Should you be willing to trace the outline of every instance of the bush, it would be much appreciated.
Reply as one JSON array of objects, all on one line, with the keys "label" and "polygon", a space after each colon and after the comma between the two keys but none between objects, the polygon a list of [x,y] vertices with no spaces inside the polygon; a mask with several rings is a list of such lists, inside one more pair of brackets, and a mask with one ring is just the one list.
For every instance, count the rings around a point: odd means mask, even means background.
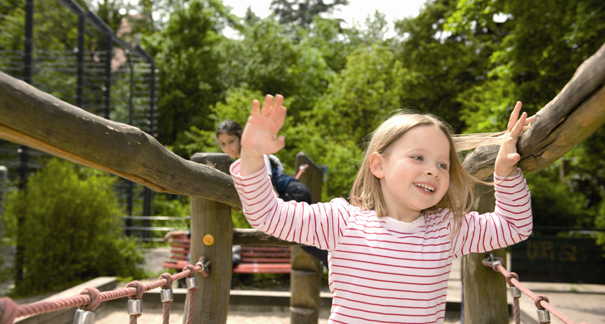
[{"label": "bush", "polygon": [[15,240],[18,232],[23,246],[24,268],[24,275],[21,281],[16,282],[15,294],[21,296],[37,294],[61,289],[100,276],[142,277],[144,273],[138,266],[145,260],[137,251],[137,245],[134,240],[122,237],[120,214],[116,196],[111,186],[117,179],[99,171],[75,165],[69,162],[53,158],[45,167],[30,178],[26,190],[9,194],[6,206],[6,215],[8,226],[12,229],[7,232]]}]

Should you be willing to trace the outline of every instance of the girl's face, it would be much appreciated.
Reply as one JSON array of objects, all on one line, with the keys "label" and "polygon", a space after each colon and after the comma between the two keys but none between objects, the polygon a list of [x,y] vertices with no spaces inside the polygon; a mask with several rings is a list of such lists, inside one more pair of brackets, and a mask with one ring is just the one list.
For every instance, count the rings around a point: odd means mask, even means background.
[{"label": "girl's face", "polygon": [[240,158],[240,140],[238,136],[234,135],[230,135],[225,133],[221,133],[216,137],[218,138],[221,150],[232,158]]},{"label": "girl's face", "polygon": [[449,188],[450,146],[446,136],[437,126],[419,126],[408,131],[397,141],[393,145],[389,153],[383,156],[375,152],[370,158],[370,164],[373,174],[380,180],[381,188],[386,204],[388,215],[402,221],[410,222],[416,219],[421,211],[437,204],[443,197]]}]

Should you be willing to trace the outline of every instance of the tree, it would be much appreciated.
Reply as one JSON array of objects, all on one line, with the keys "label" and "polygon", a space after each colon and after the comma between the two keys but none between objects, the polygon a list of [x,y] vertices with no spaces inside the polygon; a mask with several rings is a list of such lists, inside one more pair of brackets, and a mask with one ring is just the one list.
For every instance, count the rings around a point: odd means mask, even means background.
[{"label": "tree", "polygon": [[315,17],[323,13],[329,13],[334,11],[337,6],[346,5],[350,4],[348,0],[335,0],[331,3],[325,3],[324,0],[272,0],[270,7],[278,18],[280,23],[286,25],[293,25],[308,29],[311,25]]},{"label": "tree", "polygon": [[[112,188],[116,178],[95,170],[75,165],[69,162],[53,158],[47,164],[45,168],[39,171],[29,179],[27,190],[12,192],[7,200],[6,208],[7,232],[10,240],[15,240],[17,233],[24,240],[25,277],[16,281],[15,293],[22,296],[57,290],[100,276],[126,276],[142,277],[143,271],[137,267],[143,262],[143,258],[136,250],[137,246],[136,241],[122,238],[120,211],[115,194]],[[23,226],[17,227],[17,218],[23,218]]]},{"label": "tree", "polygon": [[159,110],[160,120],[158,132],[160,141],[168,145],[172,145],[180,139],[183,131],[193,126],[203,129],[209,129],[213,127],[213,121],[206,118],[210,111],[211,105],[224,98],[226,86],[221,67],[221,56],[217,49],[223,37],[219,35],[222,28],[215,9],[204,0],[192,0],[188,7],[176,10],[165,29],[143,39],[143,45],[155,59],[157,66],[160,70],[159,101]]}]

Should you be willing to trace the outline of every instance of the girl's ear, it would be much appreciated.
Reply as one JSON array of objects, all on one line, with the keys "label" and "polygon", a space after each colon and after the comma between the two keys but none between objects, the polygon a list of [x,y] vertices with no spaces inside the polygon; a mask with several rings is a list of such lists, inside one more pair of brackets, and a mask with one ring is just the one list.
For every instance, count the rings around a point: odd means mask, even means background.
[{"label": "girl's ear", "polygon": [[379,153],[375,152],[371,154],[370,159],[370,168],[372,173],[376,178],[380,179],[384,178],[384,169],[383,167],[384,159]]}]

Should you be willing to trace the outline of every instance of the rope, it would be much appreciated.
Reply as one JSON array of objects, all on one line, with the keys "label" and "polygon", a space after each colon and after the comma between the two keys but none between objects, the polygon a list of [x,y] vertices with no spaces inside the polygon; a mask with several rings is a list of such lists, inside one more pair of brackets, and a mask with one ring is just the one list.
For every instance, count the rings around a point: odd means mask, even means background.
[{"label": "rope", "polygon": [[[170,312],[170,304],[172,300],[171,301],[163,302],[163,324],[169,324]],[[165,273],[160,276],[160,279],[162,279],[166,280],[166,284],[162,285],[162,289],[172,289],[173,281],[172,277],[169,273]]]},{"label": "rope", "polygon": [[[18,305],[10,298],[0,298],[0,324],[13,324],[14,320],[19,317],[36,315],[73,307],[80,307],[86,310],[94,310],[103,301],[113,300],[128,297],[131,299],[139,299],[143,297],[144,292],[167,285],[169,279],[161,277],[162,279],[146,285],[136,281],[129,283],[126,288],[117,289],[112,291],[100,292],[94,288],[86,288],[78,295],[50,301],[39,302],[31,304]],[[201,257],[199,262],[194,266],[190,265],[187,269],[180,273],[171,277],[172,281],[179,280],[189,276],[194,276],[196,272],[201,272],[206,278],[208,274],[209,261],[204,262],[205,258]],[[136,324],[136,320],[138,316],[131,316],[130,322]]]},{"label": "rope", "polygon": [[[537,295],[520,283],[519,278],[517,274],[508,272],[501,264],[501,258],[495,258],[491,253],[481,262],[484,266],[493,268],[497,272],[501,273],[506,279],[508,284],[517,288],[523,293],[533,300],[538,310],[547,310],[566,324],[578,324],[562,313],[549,303],[548,297],[544,295]],[[515,312],[515,317],[516,323],[521,323],[517,321],[517,315]],[[579,323],[582,324],[589,324],[587,323]],[[518,305],[514,306],[518,308]]]},{"label": "rope", "polygon": [[[195,301],[194,294],[198,287],[196,286],[197,287],[189,288],[188,286],[187,297],[188,302],[189,300],[188,307],[188,312],[187,317],[186,324],[192,324],[193,319],[194,307]],[[194,278],[195,276],[195,271],[193,270],[194,266],[192,265],[188,265],[184,267],[183,273],[185,270],[189,270],[189,275],[187,275],[187,278]]]},{"label": "rope", "polygon": [[[144,285],[137,281],[133,281],[129,283],[128,282],[127,287],[133,287],[137,290],[133,296],[129,296],[130,301],[131,300],[141,300],[145,291],[145,289]],[[137,319],[143,315],[141,314],[133,314],[135,315],[130,315],[130,324],[137,324]]]},{"label": "rope", "polygon": [[98,307],[101,302],[100,296],[100,292],[98,289],[94,288],[86,288],[79,294],[82,295],[87,295],[89,296],[90,302],[86,305],[82,306],[81,309],[92,312]]}]

